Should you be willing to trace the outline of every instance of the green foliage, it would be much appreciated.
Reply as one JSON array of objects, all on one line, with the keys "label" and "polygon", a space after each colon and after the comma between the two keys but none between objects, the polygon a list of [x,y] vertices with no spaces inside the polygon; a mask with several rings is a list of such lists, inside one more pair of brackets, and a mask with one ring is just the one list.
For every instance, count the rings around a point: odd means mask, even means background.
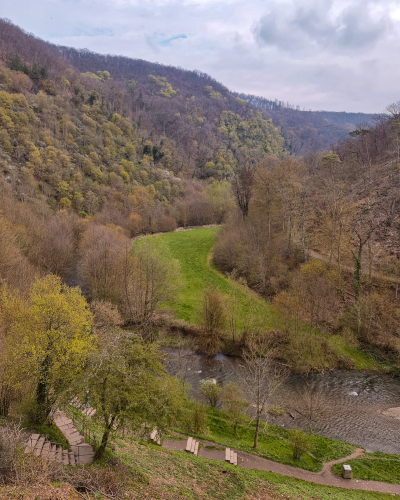
[{"label": "green foliage", "polygon": [[175,96],[178,92],[172,88],[171,84],[168,83],[165,77],[158,77],[151,75],[149,75],[149,79],[156,84],[159,88],[159,95],[169,98]]},{"label": "green foliage", "polygon": [[234,382],[230,381],[224,386],[222,396],[223,406],[221,406],[230,419],[233,425],[234,430],[234,434],[236,437],[237,426],[244,423],[246,421],[246,417],[245,413],[248,405],[243,399],[243,392],[241,388]]},{"label": "green foliage", "polygon": [[250,116],[247,120],[243,120],[240,116],[230,111],[223,111],[220,116],[219,129],[220,133],[231,141],[234,150],[239,148],[249,154],[269,154],[278,156],[282,153],[283,139],[278,128],[273,126],[271,119],[263,120],[261,112],[251,112]]},{"label": "green foliage", "polygon": [[209,97],[213,99],[218,99],[222,97],[221,93],[217,91],[213,90],[212,86],[206,86],[205,88],[208,93]]},{"label": "green foliage", "polygon": [[293,452],[293,457],[295,460],[299,460],[303,454],[312,450],[312,447],[309,436],[299,430],[295,429],[289,431],[289,442]]},{"label": "green foliage", "polygon": [[44,418],[63,390],[82,369],[88,355],[95,347],[95,340],[91,332],[92,315],[88,310],[86,301],[83,297],[79,288],[70,288],[62,282],[58,276],[48,275],[34,283],[30,292],[30,308],[13,323],[10,338],[14,344],[10,347],[13,357],[19,365],[20,377],[33,377],[37,379],[36,400],[39,406],[38,411],[42,411]]},{"label": "green foliage", "polygon": [[96,456],[100,459],[107,445],[110,434],[119,428],[125,427],[137,431],[141,429],[144,421],[149,426],[150,432],[155,426],[161,436],[171,426],[173,421],[179,417],[180,413],[186,402],[186,396],[177,380],[167,375],[161,363],[161,354],[155,344],[145,343],[137,334],[119,333],[115,332],[110,338],[104,338],[100,349],[96,352],[91,353],[87,363],[87,367],[80,380],[75,381],[73,393],[79,395],[83,403],[87,390],[89,390],[91,406],[96,409],[94,420],[100,423],[102,427],[101,444]]},{"label": "green foliage", "polygon": [[215,383],[214,380],[201,380],[200,385],[201,383],[200,392],[201,394],[209,405],[213,407],[216,407],[218,403],[222,389],[222,388]]},{"label": "green foliage", "polygon": [[199,434],[205,432],[206,428],[207,416],[207,412],[205,407],[199,403],[195,402],[192,409],[192,429],[195,434]]}]

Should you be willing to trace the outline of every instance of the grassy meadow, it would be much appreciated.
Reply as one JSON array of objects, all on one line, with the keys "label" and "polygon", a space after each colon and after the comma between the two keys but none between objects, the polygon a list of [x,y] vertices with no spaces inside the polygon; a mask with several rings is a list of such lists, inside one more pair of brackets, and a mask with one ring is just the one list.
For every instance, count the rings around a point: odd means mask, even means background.
[{"label": "grassy meadow", "polygon": [[[212,266],[210,257],[219,227],[210,228],[201,228],[192,230],[175,232],[154,236],[164,241],[167,245],[173,258],[178,259],[180,266],[182,287],[179,296],[172,303],[167,304],[177,317],[191,323],[196,323],[196,312],[204,290],[207,286],[211,285],[219,289],[225,296],[229,295],[231,285],[227,279]],[[277,316],[272,305],[259,297],[252,291],[237,284],[233,284],[239,290],[239,314],[241,318],[247,303],[251,302],[257,313],[262,315],[267,329],[276,327],[278,323]],[[239,318],[239,327],[242,322]],[[140,239],[136,244],[140,244]]]},{"label": "grassy meadow", "polygon": [[[176,318],[196,325],[198,321],[196,315],[205,288],[210,285],[219,289],[224,296],[228,298],[232,286],[236,288],[238,299],[238,328],[240,329],[243,323],[243,318],[250,305],[251,315],[260,315],[264,330],[280,329],[280,317],[273,304],[268,302],[260,297],[253,291],[248,288],[228,279],[213,266],[211,257],[219,227],[210,227],[167,233],[151,237],[163,241],[168,247],[171,256],[179,261],[181,285],[179,296],[165,306],[173,312]],[[324,335],[324,338],[332,350],[340,357],[353,359],[355,369],[375,369],[386,370],[378,361],[367,354],[350,345],[339,335]],[[135,245],[142,245],[143,239],[135,241]]]}]

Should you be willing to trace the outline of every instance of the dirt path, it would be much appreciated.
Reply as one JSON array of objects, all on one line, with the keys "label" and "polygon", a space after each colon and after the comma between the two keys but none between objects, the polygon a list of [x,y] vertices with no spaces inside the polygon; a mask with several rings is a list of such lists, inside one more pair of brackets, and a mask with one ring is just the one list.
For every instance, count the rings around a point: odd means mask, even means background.
[{"label": "dirt path", "polygon": [[[335,461],[324,463],[323,468],[320,472],[312,472],[308,471],[288,465],[282,464],[241,451],[237,451],[238,459],[238,466],[247,469],[255,469],[263,471],[268,471],[310,482],[322,485],[350,489],[370,491],[400,495],[400,484],[390,484],[382,482],[351,479],[344,479],[340,476],[333,474],[330,470],[331,466],[337,463],[344,463],[348,460],[361,456],[365,451],[358,447],[351,455]],[[220,461],[225,461],[225,447],[204,440],[199,440],[202,445],[197,456]],[[163,447],[170,450],[181,451],[185,451],[186,444],[186,440],[181,440],[165,439],[163,443]],[[207,449],[206,446],[218,447],[221,450]]]},{"label": "dirt path", "polygon": [[[371,277],[395,283],[399,282],[397,278],[390,276],[383,275],[383,274],[372,271],[371,273]],[[308,250],[307,252],[310,257],[315,259],[320,260],[326,263],[329,263],[329,257],[325,255],[319,253],[313,250]],[[348,266],[341,264],[340,267],[342,270],[350,273],[354,273],[354,267]],[[363,273],[363,277],[368,276],[368,273]]]}]

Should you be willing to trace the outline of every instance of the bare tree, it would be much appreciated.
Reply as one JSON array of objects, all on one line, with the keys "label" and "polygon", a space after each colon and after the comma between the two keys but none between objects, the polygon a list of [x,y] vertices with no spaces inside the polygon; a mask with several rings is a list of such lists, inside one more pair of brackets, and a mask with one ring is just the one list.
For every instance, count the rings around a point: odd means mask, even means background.
[{"label": "bare tree", "polygon": [[313,381],[307,380],[304,385],[299,392],[298,397],[298,404],[300,408],[300,413],[307,419],[310,432],[312,432],[312,425],[316,418],[316,417],[326,405],[326,403],[322,389]]},{"label": "bare tree", "polygon": [[161,240],[145,238],[135,249],[133,257],[126,253],[124,272],[122,299],[122,309],[127,320],[132,324],[139,325],[145,337],[150,338],[152,334],[155,316],[161,305],[172,299],[179,290],[179,262],[172,258],[165,243]]},{"label": "bare tree", "polygon": [[265,338],[259,335],[253,335],[248,339],[246,347],[243,353],[243,357],[245,364],[241,379],[245,387],[245,393],[255,408],[256,429],[255,430],[253,448],[257,448],[260,423],[262,412],[266,410],[268,401],[271,397],[284,382],[289,375],[289,371],[286,367],[276,363],[272,359],[273,353]]},{"label": "bare tree", "polygon": [[249,206],[253,193],[254,170],[250,167],[246,165],[237,176],[234,177],[232,181],[232,189],[236,202],[242,213],[243,219],[245,219],[248,215]]}]

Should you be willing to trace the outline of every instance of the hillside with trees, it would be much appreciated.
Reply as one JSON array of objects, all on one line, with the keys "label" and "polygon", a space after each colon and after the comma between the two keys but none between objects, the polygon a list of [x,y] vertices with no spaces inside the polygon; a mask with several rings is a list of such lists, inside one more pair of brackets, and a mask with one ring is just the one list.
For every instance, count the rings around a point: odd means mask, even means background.
[{"label": "hillside with trees", "polygon": [[[206,498],[256,499],[312,497],[347,499],[387,498],[375,492],[354,492],[308,482],[268,472],[238,468],[236,451],[226,464],[225,447],[235,447],[256,465],[266,458],[310,472],[322,471],[325,464],[347,459],[356,446],[265,422],[265,412],[279,417],[285,411],[271,400],[289,377],[289,369],[308,376],[324,370],[366,368],[398,375],[400,347],[400,198],[400,103],[389,106],[386,115],[371,123],[372,115],[301,111],[232,93],[208,75],[139,60],[52,45],[20,29],[9,21],[0,20],[0,496],[43,498],[77,498]],[[201,380],[199,394],[190,391],[187,378],[188,362],[196,350],[208,362],[217,353],[241,356],[240,377],[221,386],[213,379]],[[380,472],[390,461],[389,482],[398,479],[398,459],[381,454],[370,461],[369,477],[383,481]],[[298,397],[311,434],[316,410],[313,387],[305,380]],[[75,464],[77,442],[91,449],[92,464]],[[221,225],[176,233],[177,226]]]},{"label": "hillside with trees", "polygon": [[263,110],[263,116],[271,118],[274,125],[280,128],[285,140],[285,147],[292,155],[301,156],[310,152],[329,149],[340,140],[345,139],[349,133],[361,125],[371,127],[380,116],[375,114],[341,112],[319,111],[313,111],[309,109],[302,109],[298,106],[294,106],[282,101],[265,99],[267,98],[247,94],[234,92],[234,94],[256,108]]},{"label": "hillside with trees", "polygon": [[399,312],[400,199],[398,195],[399,175],[399,103],[388,106],[386,115],[374,127],[356,129],[348,138],[338,142],[331,151],[306,155],[302,158],[263,159],[255,171],[243,170],[233,183],[239,213],[231,215],[220,234],[214,252],[214,263],[226,273],[235,272],[259,293],[273,302],[280,312],[284,326],[271,337],[278,350],[283,349],[286,357],[292,351],[294,363],[304,358],[304,370],[308,370],[318,358],[328,351],[322,340],[337,332],[348,342],[374,354],[377,359],[391,359],[396,373],[398,368],[400,331]]}]

